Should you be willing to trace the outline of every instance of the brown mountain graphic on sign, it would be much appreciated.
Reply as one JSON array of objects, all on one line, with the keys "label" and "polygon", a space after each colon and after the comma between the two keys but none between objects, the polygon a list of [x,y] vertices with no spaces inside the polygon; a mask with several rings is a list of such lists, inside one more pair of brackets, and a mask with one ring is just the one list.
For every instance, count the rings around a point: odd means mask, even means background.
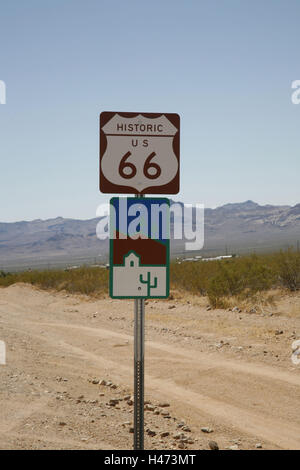
[{"label": "brown mountain graphic on sign", "polygon": [[140,261],[142,265],[167,265],[167,247],[161,243],[155,240],[149,239],[142,239],[140,238],[135,240],[130,238],[125,239],[117,239],[113,240],[113,265],[122,265],[124,261],[124,256],[128,254],[131,251],[133,251],[140,256]]}]

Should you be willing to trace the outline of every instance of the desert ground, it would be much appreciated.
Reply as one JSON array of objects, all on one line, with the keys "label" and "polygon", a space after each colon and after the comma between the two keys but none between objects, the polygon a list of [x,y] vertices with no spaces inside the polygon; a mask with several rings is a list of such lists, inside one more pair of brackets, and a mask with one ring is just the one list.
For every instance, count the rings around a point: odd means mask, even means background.
[{"label": "desert ground", "polygon": [[[300,449],[300,367],[291,362],[292,342],[300,338],[300,294],[286,294],[273,305],[252,313],[236,308],[231,311],[207,309],[207,299],[174,294],[169,301],[148,301],[146,307],[145,406],[145,449],[209,449],[209,441],[215,441],[221,449]],[[0,340],[5,341],[7,348],[7,365],[0,365],[0,449],[132,449],[133,404],[133,301],[90,298],[66,293],[43,291],[23,283],[0,289]]]}]

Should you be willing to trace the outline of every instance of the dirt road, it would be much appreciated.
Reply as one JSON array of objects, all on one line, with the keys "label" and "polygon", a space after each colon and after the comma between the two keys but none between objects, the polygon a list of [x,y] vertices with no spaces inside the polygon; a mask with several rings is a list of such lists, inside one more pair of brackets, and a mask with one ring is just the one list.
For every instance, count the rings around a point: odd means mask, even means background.
[{"label": "dirt road", "polygon": [[[150,301],[146,308],[146,400],[146,449],[171,449],[176,448],[207,449],[209,440],[217,441],[221,448],[255,449],[259,444],[265,449],[300,449],[300,368],[291,363],[291,343],[300,337],[300,315],[291,315],[270,309],[261,314],[206,310],[205,300],[175,299],[168,301]],[[133,381],[133,305],[132,301],[91,300],[62,293],[49,293],[24,285],[17,285],[0,290],[0,340],[5,341],[7,348],[7,365],[0,365],[0,449],[131,449],[133,437],[131,430],[133,409],[131,398]],[[300,305],[299,296],[284,300],[293,304],[293,313]],[[204,433],[200,428],[209,428],[214,432]],[[108,385],[99,385],[98,380],[105,380]]]}]

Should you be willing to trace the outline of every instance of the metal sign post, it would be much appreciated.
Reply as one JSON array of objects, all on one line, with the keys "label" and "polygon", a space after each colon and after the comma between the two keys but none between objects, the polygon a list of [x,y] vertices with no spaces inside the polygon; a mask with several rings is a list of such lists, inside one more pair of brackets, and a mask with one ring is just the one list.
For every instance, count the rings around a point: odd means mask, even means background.
[{"label": "metal sign post", "polygon": [[134,450],[144,450],[144,330],[145,308],[145,299],[134,299],[135,314],[134,321]]},{"label": "metal sign post", "polygon": [[[180,175],[180,117],[173,113],[148,113],[102,112],[100,116],[100,191],[104,193],[120,194],[135,194],[136,198],[113,198],[110,202],[111,209],[110,230],[110,296],[114,299],[134,299],[134,450],[144,450],[144,348],[145,298],[167,298],[169,294],[169,275],[170,241],[169,229],[165,232],[165,228],[170,226],[170,201],[165,198],[144,198],[144,194],[175,194],[179,193]],[[130,237],[129,222],[127,216],[132,206],[139,200],[138,215],[134,227],[134,237]],[[155,219],[155,208],[162,211]],[[121,216],[126,215],[126,222]]]},{"label": "metal sign post", "polygon": [[[112,298],[134,298],[134,304],[134,450],[144,450],[144,335],[145,313],[145,299],[154,298],[167,298],[169,294],[169,283],[170,201],[165,198],[147,198],[139,194],[132,198],[112,198],[110,202],[111,206],[110,231],[111,238],[110,243],[110,294]],[[132,219],[137,220],[133,234],[129,230]],[[160,214],[160,218],[155,216],[155,209]]]},{"label": "metal sign post", "polygon": [[[145,313],[145,299],[135,299],[134,302],[134,450],[144,450],[144,339],[145,335],[144,331]],[[139,197],[143,198],[143,196],[136,195],[137,200]]]}]

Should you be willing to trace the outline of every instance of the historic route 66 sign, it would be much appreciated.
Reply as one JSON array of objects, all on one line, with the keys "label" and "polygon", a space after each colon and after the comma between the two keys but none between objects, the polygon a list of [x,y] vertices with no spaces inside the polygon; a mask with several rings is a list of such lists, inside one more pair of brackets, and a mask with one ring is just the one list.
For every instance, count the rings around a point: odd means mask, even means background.
[{"label": "historic route 66 sign", "polygon": [[164,194],[177,194],[179,190],[179,148],[180,119],[177,114],[132,113],[112,112],[102,112],[100,116],[100,189],[103,193]]}]

